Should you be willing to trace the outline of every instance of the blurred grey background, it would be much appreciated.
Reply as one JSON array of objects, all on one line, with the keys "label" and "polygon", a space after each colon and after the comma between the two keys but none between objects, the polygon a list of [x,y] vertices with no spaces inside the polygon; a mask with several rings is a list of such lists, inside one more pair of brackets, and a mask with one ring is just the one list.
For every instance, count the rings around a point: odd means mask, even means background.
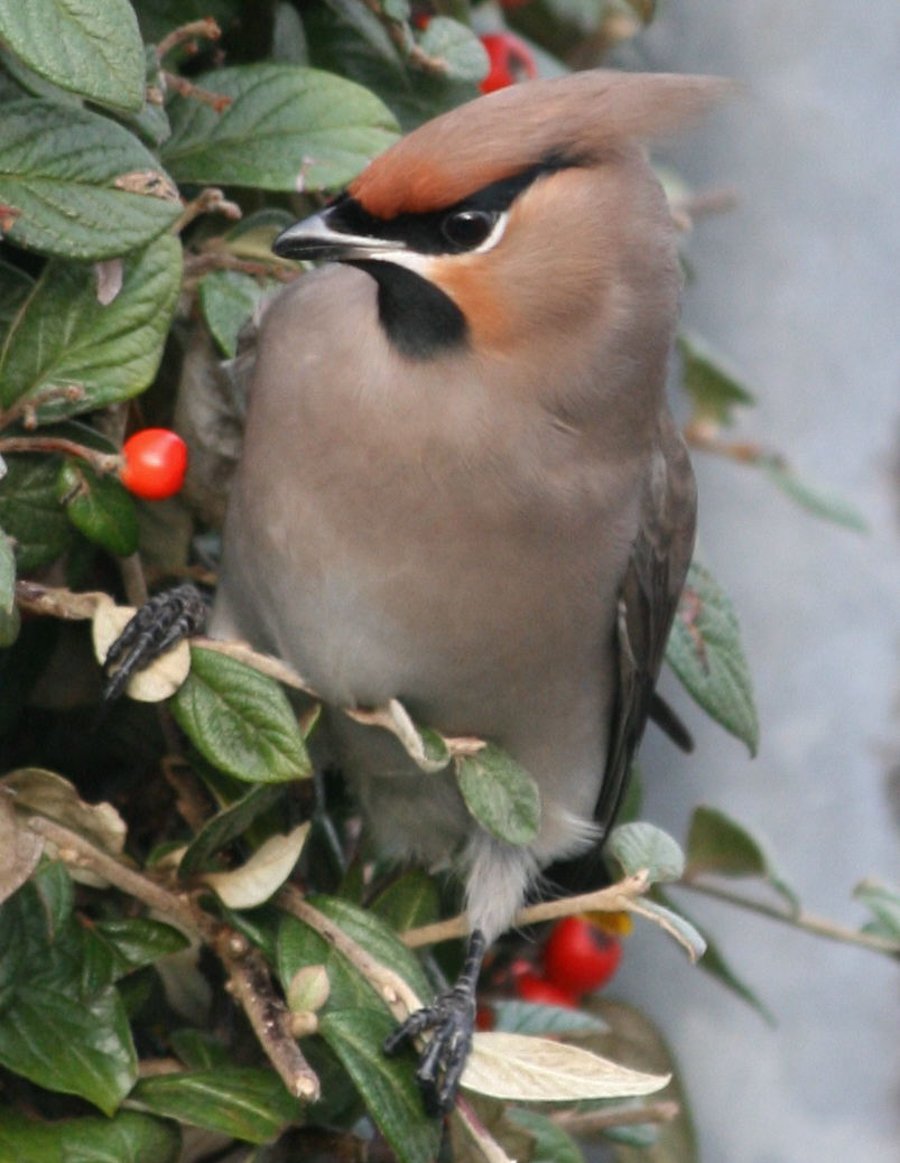
[{"label": "blurred grey background", "polygon": [[[669,0],[640,46],[644,67],[726,74],[743,82],[744,95],[678,146],[673,159],[695,188],[734,185],[741,195],[737,211],[701,224],[690,247],[698,279],[686,294],[685,321],[727,355],[759,399],[733,434],[785,451],[799,472],[855,502],[872,526],[868,535],[853,534],[808,516],[756,473],[695,453],[701,496],[701,539],[706,559],[735,601],[753,670],[762,728],[761,752],[756,760],[680,698],[671,675],[664,684],[698,735],[696,756],[684,760],[652,730],[642,753],[648,788],[643,815],[682,838],[694,803],[717,805],[765,836],[778,864],[809,910],[856,928],[867,916],[849,894],[870,873],[900,884],[900,297],[900,5],[897,0],[722,3],[718,0]],[[644,927],[626,943],[626,968],[615,991],[648,1011],[663,1028],[684,1069],[706,1163],[896,1162],[900,1157],[900,1013],[897,966],[877,954],[817,939],[747,913],[684,895],[679,900],[713,931],[727,956],[779,1019],[775,1029],[694,968],[668,940]]]}]

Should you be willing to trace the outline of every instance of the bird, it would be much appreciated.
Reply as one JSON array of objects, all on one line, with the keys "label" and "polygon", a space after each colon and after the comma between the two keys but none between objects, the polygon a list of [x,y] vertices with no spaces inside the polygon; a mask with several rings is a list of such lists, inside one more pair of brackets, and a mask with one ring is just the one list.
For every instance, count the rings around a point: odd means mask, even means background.
[{"label": "bird", "polygon": [[[222,564],[210,629],[214,636],[240,638],[292,664],[323,697],[322,729],[379,852],[398,861],[449,870],[462,881],[469,932],[463,973],[451,988],[402,1023],[384,1046],[390,1054],[425,1039],[417,1073],[426,1109],[436,1116],[452,1108],[472,1039],[476,982],[485,949],[506,929],[547,866],[597,847],[613,822],[648,715],[658,708],[655,685],[695,541],[696,488],[688,454],[667,402],[665,381],[682,296],[676,225],[645,147],[696,119],[723,96],[719,78],[596,70],[524,83],[475,99],[416,128],[372,161],[332,202],[282,232],[272,246],[280,257],[319,262],[266,305],[251,351],[245,439],[224,522]],[[341,711],[381,706],[398,699],[416,720],[449,736],[476,736],[502,747],[535,780],[541,799],[540,825],[531,844],[511,845],[491,834],[469,813],[451,769],[424,775],[389,734],[364,728]]]}]

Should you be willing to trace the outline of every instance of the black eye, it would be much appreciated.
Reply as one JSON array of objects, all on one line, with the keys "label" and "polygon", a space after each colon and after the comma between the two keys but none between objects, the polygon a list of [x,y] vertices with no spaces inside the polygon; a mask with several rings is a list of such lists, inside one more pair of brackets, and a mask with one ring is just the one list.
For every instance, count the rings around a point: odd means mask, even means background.
[{"label": "black eye", "polygon": [[488,211],[474,209],[458,210],[448,215],[441,221],[441,230],[444,237],[455,249],[462,251],[474,249],[483,243],[489,236],[496,222],[497,215]]}]

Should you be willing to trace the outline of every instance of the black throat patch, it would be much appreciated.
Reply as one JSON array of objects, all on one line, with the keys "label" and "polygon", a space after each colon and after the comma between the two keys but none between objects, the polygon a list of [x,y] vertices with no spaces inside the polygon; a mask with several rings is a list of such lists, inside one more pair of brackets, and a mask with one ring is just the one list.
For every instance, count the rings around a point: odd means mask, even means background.
[{"label": "black throat patch", "polygon": [[426,360],[452,348],[464,345],[468,338],[468,328],[464,315],[450,298],[434,284],[406,268],[389,262],[374,260],[348,262],[371,275],[378,285],[378,299],[379,319],[389,339],[401,354],[415,360]]}]

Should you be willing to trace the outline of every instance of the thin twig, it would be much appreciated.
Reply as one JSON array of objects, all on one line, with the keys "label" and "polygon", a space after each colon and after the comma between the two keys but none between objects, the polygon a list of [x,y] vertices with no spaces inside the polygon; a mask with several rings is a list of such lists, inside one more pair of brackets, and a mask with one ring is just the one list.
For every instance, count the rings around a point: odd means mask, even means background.
[{"label": "thin twig", "polygon": [[84,388],[76,384],[52,385],[17,400],[7,410],[0,410],[0,431],[21,419],[26,430],[37,428],[37,409],[46,404],[59,401],[71,404],[83,400],[85,393]]},{"label": "thin twig", "polygon": [[574,1110],[570,1110],[553,1113],[549,1116],[554,1123],[574,1136],[587,1135],[618,1126],[667,1123],[675,1119],[680,1113],[679,1103],[672,1101],[660,1101],[637,1105],[623,1105],[585,1112]]},{"label": "thin twig", "polygon": [[424,72],[441,77],[448,73],[448,64],[443,58],[431,56],[418,45],[413,38],[406,22],[395,18],[386,13],[380,0],[363,0],[366,6],[381,23],[394,45],[409,62]]},{"label": "thin twig", "polygon": [[827,919],[801,910],[795,913],[788,913],[769,903],[756,900],[717,886],[696,881],[681,881],[671,887],[685,889],[751,911],[810,933],[838,942],[857,946],[881,953],[895,959],[900,959],[900,943],[889,938],[854,930]]},{"label": "thin twig", "polygon": [[[650,881],[646,872],[640,872],[614,885],[590,893],[544,902],[521,909],[515,915],[513,925],[519,927],[587,912],[617,912],[633,910],[633,902],[649,889]],[[466,915],[462,914],[447,920],[408,930],[401,937],[408,947],[415,948],[465,936],[468,931]]]},{"label": "thin twig", "polygon": [[187,23],[175,29],[162,39],[156,47],[156,56],[160,61],[178,45],[192,40],[196,37],[215,41],[221,37],[221,30],[214,18],[208,17]]},{"label": "thin twig", "polygon": [[236,254],[221,247],[216,239],[218,246],[204,248],[200,254],[186,254],[184,263],[185,283],[189,287],[191,282],[214,270],[235,270],[257,278],[273,278],[285,283],[293,281],[303,273],[293,264],[288,264],[273,257],[272,260],[243,258]]},{"label": "thin twig", "polygon": [[163,71],[163,77],[167,86],[182,96],[210,106],[216,112],[222,112],[232,104],[232,98],[223,94],[219,94],[196,86],[186,78],[167,71]]},{"label": "thin twig", "polygon": [[214,187],[208,187],[201,190],[197,197],[185,204],[181,214],[170,229],[171,233],[176,235],[182,233],[187,226],[198,217],[208,213],[218,213],[232,221],[241,220],[242,212],[240,206],[236,203],[227,199],[221,189]]},{"label": "thin twig", "polygon": [[123,462],[118,454],[105,453],[88,447],[70,439],[53,436],[10,436],[0,438],[0,455],[12,453],[47,453],[73,456],[85,461],[101,475],[111,474],[120,471]]},{"label": "thin twig", "polygon": [[715,454],[741,463],[754,465],[773,459],[773,455],[756,442],[738,441],[731,441],[720,438],[718,425],[704,420],[694,420],[687,424],[683,430],[684,438],[691,448]]}]

